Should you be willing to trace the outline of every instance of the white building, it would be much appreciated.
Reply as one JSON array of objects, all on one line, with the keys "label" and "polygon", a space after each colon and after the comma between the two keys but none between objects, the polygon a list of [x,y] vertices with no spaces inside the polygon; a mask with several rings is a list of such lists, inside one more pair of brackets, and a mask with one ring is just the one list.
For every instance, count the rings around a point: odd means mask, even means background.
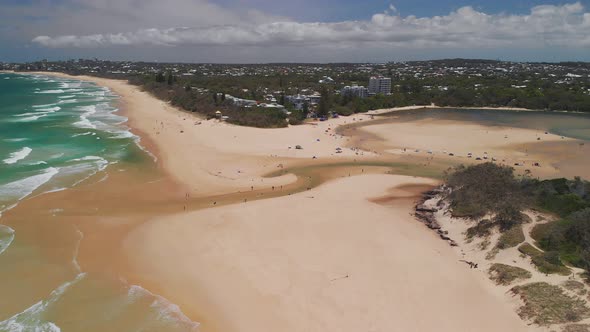
[{"label": "white building", "polygon": [[320,81],[319,79],[319,83],[322,84],[330,84],[334,83],[334,79],[328,76],[324,76]]},{"label": "white building", "polygon": [[299,110],[303,110],[304,109],[304,105],[307,104],[310,109],[312,105],[317,105],[322,97],[318,94],[308,95],[303,95],[299,94],[297,95],[285,96],[286,101],[287,101],[293,104],[295,109]]},{"label": "white building", "polygon": [[351,96],[355,97],[364,98],[368,97],[369,91],[368,89],[362,86],[352,85],[354,86],[345,86],[340,92],[342,96]]},{"label": "white building", "polygon": [[381,77],[371,77],[369,81],[369,86],[368,91],[369,95],[374,95],[378,94],[389,95],[391,94],[391,78]]},{"label": "white building", "polygon": [[284,112],[286,112],[286,110],[284,106],[276,103],[262,103],[257,105],[257,107],[259,107],[267,109],[275,109],[280,110]]},{"label": "white building", "polygon": [[226,93],[225,98],[232,101],[233,105],[241,107],[252,106],[256,105],[258,101],[252,100],[243,99],[232,96]]}]

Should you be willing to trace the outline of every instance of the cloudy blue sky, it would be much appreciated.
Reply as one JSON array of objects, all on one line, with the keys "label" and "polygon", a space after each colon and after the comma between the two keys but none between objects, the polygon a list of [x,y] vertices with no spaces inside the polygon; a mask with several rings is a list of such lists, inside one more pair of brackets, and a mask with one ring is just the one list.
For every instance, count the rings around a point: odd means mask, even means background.
[{"label": "cloudy blue sky", "polygon": [[459,57],[530,61],[556,61],[573,60],[590,61],[590,0],[571,1],[541,0],[397,0],[393,1],[377,0],[67,0],[0,0],[0,61],[26,61],[42,59],[63,59],[85,57],[120,60],[251,63],[270,62],[374,62]]}]

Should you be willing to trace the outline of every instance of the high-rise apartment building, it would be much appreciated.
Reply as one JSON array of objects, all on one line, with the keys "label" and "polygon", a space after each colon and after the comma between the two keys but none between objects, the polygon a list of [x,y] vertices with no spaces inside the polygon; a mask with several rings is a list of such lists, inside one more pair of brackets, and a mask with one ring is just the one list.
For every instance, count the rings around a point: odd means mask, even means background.
[{"label": "high-rise apartment building", "polygon": [[369,81],[369,95],[373,95],[380,94],[387,95],[391,94],[391,78],[381,77],[371,77]]}]

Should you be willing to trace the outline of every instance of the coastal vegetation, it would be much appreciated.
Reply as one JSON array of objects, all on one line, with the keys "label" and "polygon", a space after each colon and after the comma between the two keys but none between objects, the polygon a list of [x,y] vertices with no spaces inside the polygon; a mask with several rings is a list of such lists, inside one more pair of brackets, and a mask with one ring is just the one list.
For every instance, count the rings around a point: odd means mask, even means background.
[{"label": "coastal vegetation", "polygon": [[[318,84],[319,77],[302,75],[290,75],[286,77],[278,74],[273,77],[245,76],[236,77],[214,76],[201,76],[177,77],[175,83],[183,87],[190,86],[228,94],[241,98],[262,101],[266,94],[274,94],[279,103],[291,111],[295,109],[284,100],[284,95],[297,94],[305,90],[319,92],[322,98],[316,110],[318,116],[326,116],[330,113],[342,115],[349,115],[366,112],[371,110],[418,105],[436,105],[446,107],[515,107],[542,110],[556,110],[590,112],[590,96],[585,85],[578,86],[549,84],[542,80],[529,82],[527,88],[517,88],[519,80],[512,78],[493,78],[485,79],[482,85],[482,78],[461,78],[449,76],[427,79],[418,79],[411,77],[398,77],[390,95],[377,95],[364,98],[339,93],[339,86],[367,82],[370,75],[354,76],[361,81],[344,81],[340,84]],[[142,76],[134,76],[129,79],[150,91],[153,86],[149,86],[150,77]],[[191,92],[176,88],[174,94],[181,99],[187,99],[186,94]],[[198,103],[193,104],[187,108],[206,106],[202,100]],[[445,89],[424,88],[434,86],[445,87]],[[169,85],[167,80],[164,84]]]},{"label": "coastal vegetation", "polygon": [[550,251],[558,253],[560,259],[568,264],[590,271],[590,183],[577,178],[573,180],[561,179],[542,181],[536,185],[537,189],[533,191],[536,196],[537,205],[540,209],[553,213],[557,216],[556,220],[549,223],[537,225],[531,234],[541,248],[546,251]]},{"label": "coastal vegetation", "polygon": [[571,270],[564,266],[560,258],[558,253],[554,251],[548,251],[544,252],[536,248],[529,243],[525,243],[518,247],[519,252],[531,259],[531,261],[540,272],[547,274],[552,274],[554,273],[563,275],[567,275],[571,274]]},{"label": "coastal vegetation", "polygon": [[254,107],[246,111],[243,107],[239,107],[232,104],[229,100],[225,100],[225,94],[216,92],[210,93],[203,93],[196,89],[192,89],[190,83],[169,73],[166,75],[159,73],[155,75],[134,76],[128,79],[131,84],[137,85],[157,98],[163,100],[169,101],[172,105],[189,112],[195,112],[207,118],[213,118],[217,116],[216,112],[221,112],[222,116],[226,116],[229,123],[246,126],[266,128],[286,127],[288,125],[287,118],[292,123],[300,123],[302,115],[299,113],[293,113],[291,118],[283,111],[276,109],[266,109]]},{"label": "coastal vegetation", "polygon": [[561,330],[564,332],[590,332],[590,325],[586,324],[571,324],[566,326]]},{"label": "coastal vegetation", "polygon": [[525,236],[523,230],[522,225],[515,225],[505,231],[501,234],[497,244],[496,243],[496,248],[500,250],[516,247],[517,246],[525,241]]},{"label": "coastal vegetation", "polygon": [[567,280],[561,284],[564,288],[581,296],[587,295],[587,291],[585,287],[584,283],[574,280]]},{"label": "coastal vegetation", "polygon": [[519,296],[523,300],[524,304],[519,310],[519,315],[524,319],[531,320],[535,323],[541,325],[559,324],[563,323],[576,322],[590,317],[590,310],[584,301],[576,297],[568,295],[558,286],[553,285],[543,282],[537,282],[514,287],[511,290],[514,294]]},{"label": "coastal vegetation", "polygon": [[489,269],[490,278],[494,281],[499,285],[509,285],[516,281],[526,280],[532,277],[532,274],[528,271],[522,268],[499,263],[493,263]]},{"label": "coastal vegetation", "polygon": [[[541,273],[556,273],[566,275],[571,272],[567,265],[590,271],[590,183],[579,178],[571,180],[565,179],[538,180],[525,176],[515,176],[514,170],[510,167],[489,162],[467,167],[460,165],[447,174],[447,184],[451,189],[448,198],[450,202],[450,210],[453,216],[472,220],[473,225],[467,230],[467,238],[489,236],[495,228],[501,232],[495,251],[517,246],[522,255],[528,256]],[[525,212],[526,210],[535,210],[555,216],[551,221],[537,224],[531,234],[536,244],[526,243],[522,225],[531,221]]]},{"label": "coastal vegetation", "polygon": [[508,230],[514,226],[523,222],[526,218],[522,212],[527,203],[525,195],[519,182],[515,177],[513,168],[492,163],[485,163],[467,167],[458,165],[447,178],[447,184],[453,189],[449,195],[451,203],[451,211],[453,216],[474,219],[478,219],[490,215],[490,225],[498,226],[504,231]]}]

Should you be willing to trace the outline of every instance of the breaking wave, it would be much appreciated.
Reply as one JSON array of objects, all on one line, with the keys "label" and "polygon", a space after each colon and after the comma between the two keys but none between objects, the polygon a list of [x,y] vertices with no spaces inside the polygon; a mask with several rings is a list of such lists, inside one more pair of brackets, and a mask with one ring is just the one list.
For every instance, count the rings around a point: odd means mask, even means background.
[{"label": "breaking wave", "polygon": [[8,158],[7,158],[2,161],[6,164],[14,164],[21,160],[26,158],[32,151],[32,149],[28,147],[25,147],[20,150],[12,153],[11,153]]}]

